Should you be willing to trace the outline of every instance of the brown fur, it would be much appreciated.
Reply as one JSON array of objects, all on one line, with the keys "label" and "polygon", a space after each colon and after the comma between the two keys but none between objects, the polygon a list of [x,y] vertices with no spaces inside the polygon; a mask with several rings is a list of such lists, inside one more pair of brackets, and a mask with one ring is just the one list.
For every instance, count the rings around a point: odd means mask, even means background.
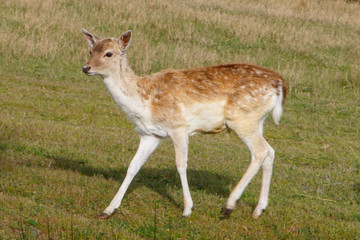
[{"label": "brown fur", "polygon": [[[184,70],[168,70],[157,73],[138,79],[137,84],[139,93],[145,101],[151,99],[154,114],[159,122],[170,120],[169,111],[174,115],[171,118],[173,122],[181,122],[181,116],[176,112],[179,112],[179,104],[181,103],[187,106],[197,103],[226,100],[227,102],[227,118],[231,118],[230,113],[230,109],[237,108],[245,112],[257,111],[256,107],[262,103],[261,97],[265,94],[265,91],[257,93],[258,90],[263,87],[269,89],[282,87],[284,95],[283,104],[286,97],[286,88],[284,78],[272,71],[258,66],[246,64],[229,64],[199,68]],[[252,101],[250,102],[243,100],[247,96],[251,97]],[[214,129],[214,133],[219,131]],[[217,129],[223,129],[222,126]]]}]

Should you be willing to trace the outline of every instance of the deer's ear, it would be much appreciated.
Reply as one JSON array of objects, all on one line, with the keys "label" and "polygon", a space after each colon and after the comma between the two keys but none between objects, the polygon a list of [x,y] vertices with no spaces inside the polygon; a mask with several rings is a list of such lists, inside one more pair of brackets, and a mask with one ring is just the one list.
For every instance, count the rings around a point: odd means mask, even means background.
[{"label": "deer's ear", "polygon": [[97,36],[93,35],[84,29],[82,29],[82,32],[85,38],[88,42],[91,48],[93,48],[93,46],[94,46],[96,42],[100,40]]},{"label": "deer's ear", "polygon": [[128,31],[127,31],[119,38],[119,42],[121,51],[125,52],[129,46],[131,41],[132,33],[129,29]]}]

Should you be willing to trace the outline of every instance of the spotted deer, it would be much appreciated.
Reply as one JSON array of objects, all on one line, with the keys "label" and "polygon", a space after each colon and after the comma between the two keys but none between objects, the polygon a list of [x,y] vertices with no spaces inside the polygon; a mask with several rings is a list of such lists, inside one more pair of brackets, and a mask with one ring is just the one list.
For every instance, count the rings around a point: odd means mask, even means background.
[{"label": "spotted deer", "polygon": [[157,147],[161,139],[170,137],[174,145],[176,165],[181,182],[184,199],[183,217],[189,216],[192,212],[193,204],[187,180],[188,137],[200,133],[218,133],[226,129],[229,131],[233,130],[247,146],[251,153],[251,164],[231,193],[222,212],[223,217],[229,216],[234,209],[237,201],[249,183],[262,166],[263,171],[260,198],[253,214],[254,219],[259,217],[268,205],[268,198],[275,151],[263,137],[263,124],[266,117],[271,111],[274,122],[279,125],[287,90],[284,78],[272,71],[258,66],[246,64],[231,64],[197,68],[186,70],[166,70],[142,77],[136,76],[128,64],[126,53],[131,41],[132,31],[127,31],[119,38],[100,38],[82,29],[83,33],[91,48],[91,58],[83,67],[83,72],[88,75],[100,75],[114,100],[133,122],[140,137],[139,147],[129,166],[123,183],[108,207],[97,218],[104,219],[112,215],[115,210],[119,208],[126,191],[134,177],[147,160],[149,156]]}]

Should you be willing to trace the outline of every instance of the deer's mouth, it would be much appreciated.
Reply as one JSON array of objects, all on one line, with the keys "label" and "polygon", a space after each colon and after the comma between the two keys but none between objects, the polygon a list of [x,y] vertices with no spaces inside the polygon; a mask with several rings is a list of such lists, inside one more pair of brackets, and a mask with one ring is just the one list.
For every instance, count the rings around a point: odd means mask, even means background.
[{"label": "deer's mouth", "polygon": [[91,76],[97,74],[95,72],[91,71],[91,67],[89,66],[83,66],[82,71],[87,75]]}]

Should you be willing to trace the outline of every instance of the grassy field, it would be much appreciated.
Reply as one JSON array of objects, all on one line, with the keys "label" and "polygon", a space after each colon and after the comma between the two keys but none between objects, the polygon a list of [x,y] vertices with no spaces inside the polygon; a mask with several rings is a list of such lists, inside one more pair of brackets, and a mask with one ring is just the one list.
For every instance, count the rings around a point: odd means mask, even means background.
[{"label": "grassy field", "polygon": [[[235,1],[231,0],[133,1],[97,0],[78,1],[64,0],[1,0],[0,5],[0,239],[360,239],[360,4],[355,1],[257,0]],[[175,166],[173,146],[169,140],[164,140],[134,180],[120,208],[112,218],[102,221],[95,218],[108,204],[118,189],[125,175],[127,167],[137,148],[138,137],[132,125],[111,98],[100,78],[85,76],[81,71],[82,64],[88,59],[89,46],[80,32],[82,27],[99,36],[119,36],[129,28],[134,32],[128,55],[131,67],[139,76],[170,68],[178,69],[233,62],[246,62],[259,65],[275,70],[287,79],[289,94],[280,126],[275,126],[270,119],[266,121],[264,135],[276,151],[269,206],[261,218],[255,221],[251,215],[257,203],[260,187],[261,174],[257,175],[244,193],[231,217],[220,221],[220,212],[231,190],[249,165],[250,153],[233,132],[228,142],[224,134],[195,136],[190,139],[188,179],[194,202],[193,216],[181,219],[183,200],[180,181]]]}]

